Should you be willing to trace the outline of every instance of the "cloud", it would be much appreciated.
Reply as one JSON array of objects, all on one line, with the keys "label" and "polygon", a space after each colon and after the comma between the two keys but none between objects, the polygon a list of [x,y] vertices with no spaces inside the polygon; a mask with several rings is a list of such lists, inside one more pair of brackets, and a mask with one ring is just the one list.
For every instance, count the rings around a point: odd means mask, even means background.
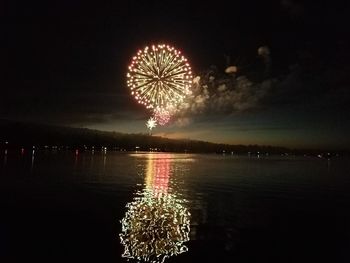
[{"label": "cloud", "polygon": [[201,81],[194,85],[191,95],[186,99],[184,103],[179,106],[177,115],[180,119],[189,118],[198,115],[207,114],[211,115],[216,114],[216,115],[247,111],[258,108],[262,99],[267,95],[273,83],[271,80],[266,80],[260,83],[254,83],[245,76],[233,77],[216,78],[216,81],[212,81],[209,75],[208,80],[201,78]]},{"label": "cloud", "polygon": [[174,124],[179,127],[189,126],[188,125],[193,121],[189,118],[187,117],[181,117],[176,119]]},{"label": "cloud", "polygon": [[262,46],[258,48],[258,52],[257,50],[259,56],[262,57],[266,68],[265,69],[265,74],[268,74],[270,70],[271,65],[271,61],[270,50],[268,46]]},{"label": "cloud", "polygon": [[145,111],[137,111],[131,106],[135,104],[128,102],[133,100],[131,97],[113,93],[95,93],[89,92],[53,94],[45,94],[29,92],[16,93],[16,96],[6,95],[0,97],[0,118],[7,119],[51,123],[55,124],[58,123],[65,125],[75,125],[82,126],[90,124],[103,123],[114,121],[121,121],[143,119],[147,117]]},{"label": "cloud", "polygon": [[258,48],[258,55],[264,57],[269,57],[270,55],[270,49],[266,46],[262,46]]},{"label": "cloud", "polygon": [[[311,56],[306,62],[302,60],[290,65],[289,68],[276,75],[264,74],[264,77],[260,79],[253,79],[249,76],[259,75],[258,70],[265,72],[271,67],[271,51],[269,47],[262,46],[257,49],[257,54],[265,60],[265,68],[261,69],[256,69],[250,74],[238,70],[234,74],[221,71],[214,67],[205,70],[194,78],[192,90],[190,95],[186,99],[178,108],[173,120],[176,125],[182,127],[192,123],[195,119],[199,119],[203,116],[211,116],[213,120],[232,114],[241,114],[249,112],[268,110],[279,110],[286,107],[303,108],[308,108],[313,107],[322,109],[326,104],[328,108],[337,107],[341,107],[337,104],[341,103],[343,108],[350,104],[349,82],[347,77],[346,70],[332,67],[325,62],[323,67],[310,67],[310,61],[314,58]],[[315,61],[311,65],[316,63],[321,64],[318,56]]]}]

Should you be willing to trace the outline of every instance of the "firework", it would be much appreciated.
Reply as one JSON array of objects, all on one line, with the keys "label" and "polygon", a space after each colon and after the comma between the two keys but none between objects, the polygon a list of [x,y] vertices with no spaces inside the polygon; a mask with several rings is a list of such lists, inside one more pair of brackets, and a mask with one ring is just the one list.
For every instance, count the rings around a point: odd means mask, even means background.
[{"label": "firework", "polygon": [[181,52],[168,45],[153,45],[151,48],[147,47],[137,52],[136,56],[134,56],[127,75],[128,80],[127,81],[128,86],[131,90],[131,93],[136,99],[140,103],[151,109],[160,108],[167,109],[170,107],[174,107],[181,103],[189,92],[192,81],[192,75],[191,68],[185,57],[181,55]]},{"label": "firework", "polygon": [[147,128],[151,131],[151,130],[157,126],[157,123],[155,119],[151,117],[146,123]]},{"label": "firework", "polygon": [[157,107],[154,111],[153,115],[155,120],[156,120],[159,125],[164,125],[169,122],[169,121],[171,117],[171,109],[166,109]]}]

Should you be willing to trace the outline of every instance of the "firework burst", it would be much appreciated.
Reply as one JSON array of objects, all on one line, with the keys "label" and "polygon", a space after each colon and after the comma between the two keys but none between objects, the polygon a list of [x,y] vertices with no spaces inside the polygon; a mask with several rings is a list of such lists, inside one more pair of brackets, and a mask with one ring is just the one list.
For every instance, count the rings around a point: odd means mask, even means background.
[{"label": "firework burst", "polygon": [[185,57],[181,55],[181,52],[168,45],[154,45],[150,48],[145,46],[144,50],[139,50],[135,56],[134,56],[127,75],[127,84],[131,90],[131,94],[136,98],[138,102],[144,105],[148,108],[154,108],[159,107],[166,108],[170,106],[174,106],[182,102],[189,91],[192,80],[192,75],[191,68]]},{"label": "firework burst", "polygon": [[157,124],[156,120],[152,117],[146,122],[146,126],[150,131],[157,126]]},{"label": "firework burst", "polygon": [[[154,118],[158,124],[163,125],[169,122],[171,116],[174,112],[170,110],[176,108],[185,98],[190,92],[190,88],[192,84],[192,75],[191,68],[185,57],[177,50],[169,45],[159,44],[139,50],[132,60],[127,75],[127,84],[131,91],[131,95],[141,104],[152,110]],[[146,125],[150,130],[154,127],[150,128],[147,121]]]},{"label": "firework burst", "polygon": [[166,109],[157,107],[154,111],[153,116],[155,120],[156,120],[158,124],[163,126],[164,125],[168,123],[170,121],[171,115],[172,110],[170,109]]}]

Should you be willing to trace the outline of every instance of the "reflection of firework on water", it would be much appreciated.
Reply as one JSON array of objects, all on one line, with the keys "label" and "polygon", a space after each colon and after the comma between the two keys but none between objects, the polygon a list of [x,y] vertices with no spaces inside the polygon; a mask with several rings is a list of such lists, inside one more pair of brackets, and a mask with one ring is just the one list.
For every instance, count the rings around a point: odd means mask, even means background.
[{"label": "reflection of firework on water", "polygon": [[157,107],[154,111],[154,115],[153,115],[155,120],[156,120],[159,125],[164,125],[170,121],[171,115],[171,110],[167,110],[167,109]]},{"label": "reflection of firework on water", "polygon": [[150,131],[157,126],[157,124],[156,120],[152,117],[146,122],[146,126]]},{"label": "reflection of firework on water", "polygon": [[123,257],[146,261],[147,262],[164,262],[165,258],[182,253],[187,251],[187,247],[183,243],[189,241],[190,223],[190,214],[174,195],[168,194],[162,197],[156,197],[151,190],[146,190],[142,197],[135,198],[134,201],[127,205],[128,210],[122,220],[122,232],[120,235],[121,241],[125,249]]}]

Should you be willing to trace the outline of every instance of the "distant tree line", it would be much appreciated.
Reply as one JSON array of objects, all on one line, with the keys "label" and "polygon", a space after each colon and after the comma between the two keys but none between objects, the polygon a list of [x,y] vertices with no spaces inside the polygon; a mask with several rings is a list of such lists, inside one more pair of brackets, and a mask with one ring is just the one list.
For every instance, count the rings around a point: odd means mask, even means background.
[{"label": "distant tree line", "polygon": [[[182,139],[172,139],[144,134],[127,134],[115,132],[108,132],[83,128],[76,128],[27,123],[23,123],[8,121],[0,121],[0,148],[17,148],[22,147],[27,148],[35,146],[41,148],[54,146],[61,148],[89,150],[93,147],[97,150],[105,146],[109,150],[122,150],[131,151],[135,150],[146,151],[152,150],[155,151],[178,152],[203,153],[214,153],[240,154],[249,152],[252,154],[276,154],[295,153],[300,154],[306,152],[303,150],[293,150],[282,147],[255,145],[238,145],[220,144],[202,141]],[[314,154],[320,151],[313,150]]]}]

